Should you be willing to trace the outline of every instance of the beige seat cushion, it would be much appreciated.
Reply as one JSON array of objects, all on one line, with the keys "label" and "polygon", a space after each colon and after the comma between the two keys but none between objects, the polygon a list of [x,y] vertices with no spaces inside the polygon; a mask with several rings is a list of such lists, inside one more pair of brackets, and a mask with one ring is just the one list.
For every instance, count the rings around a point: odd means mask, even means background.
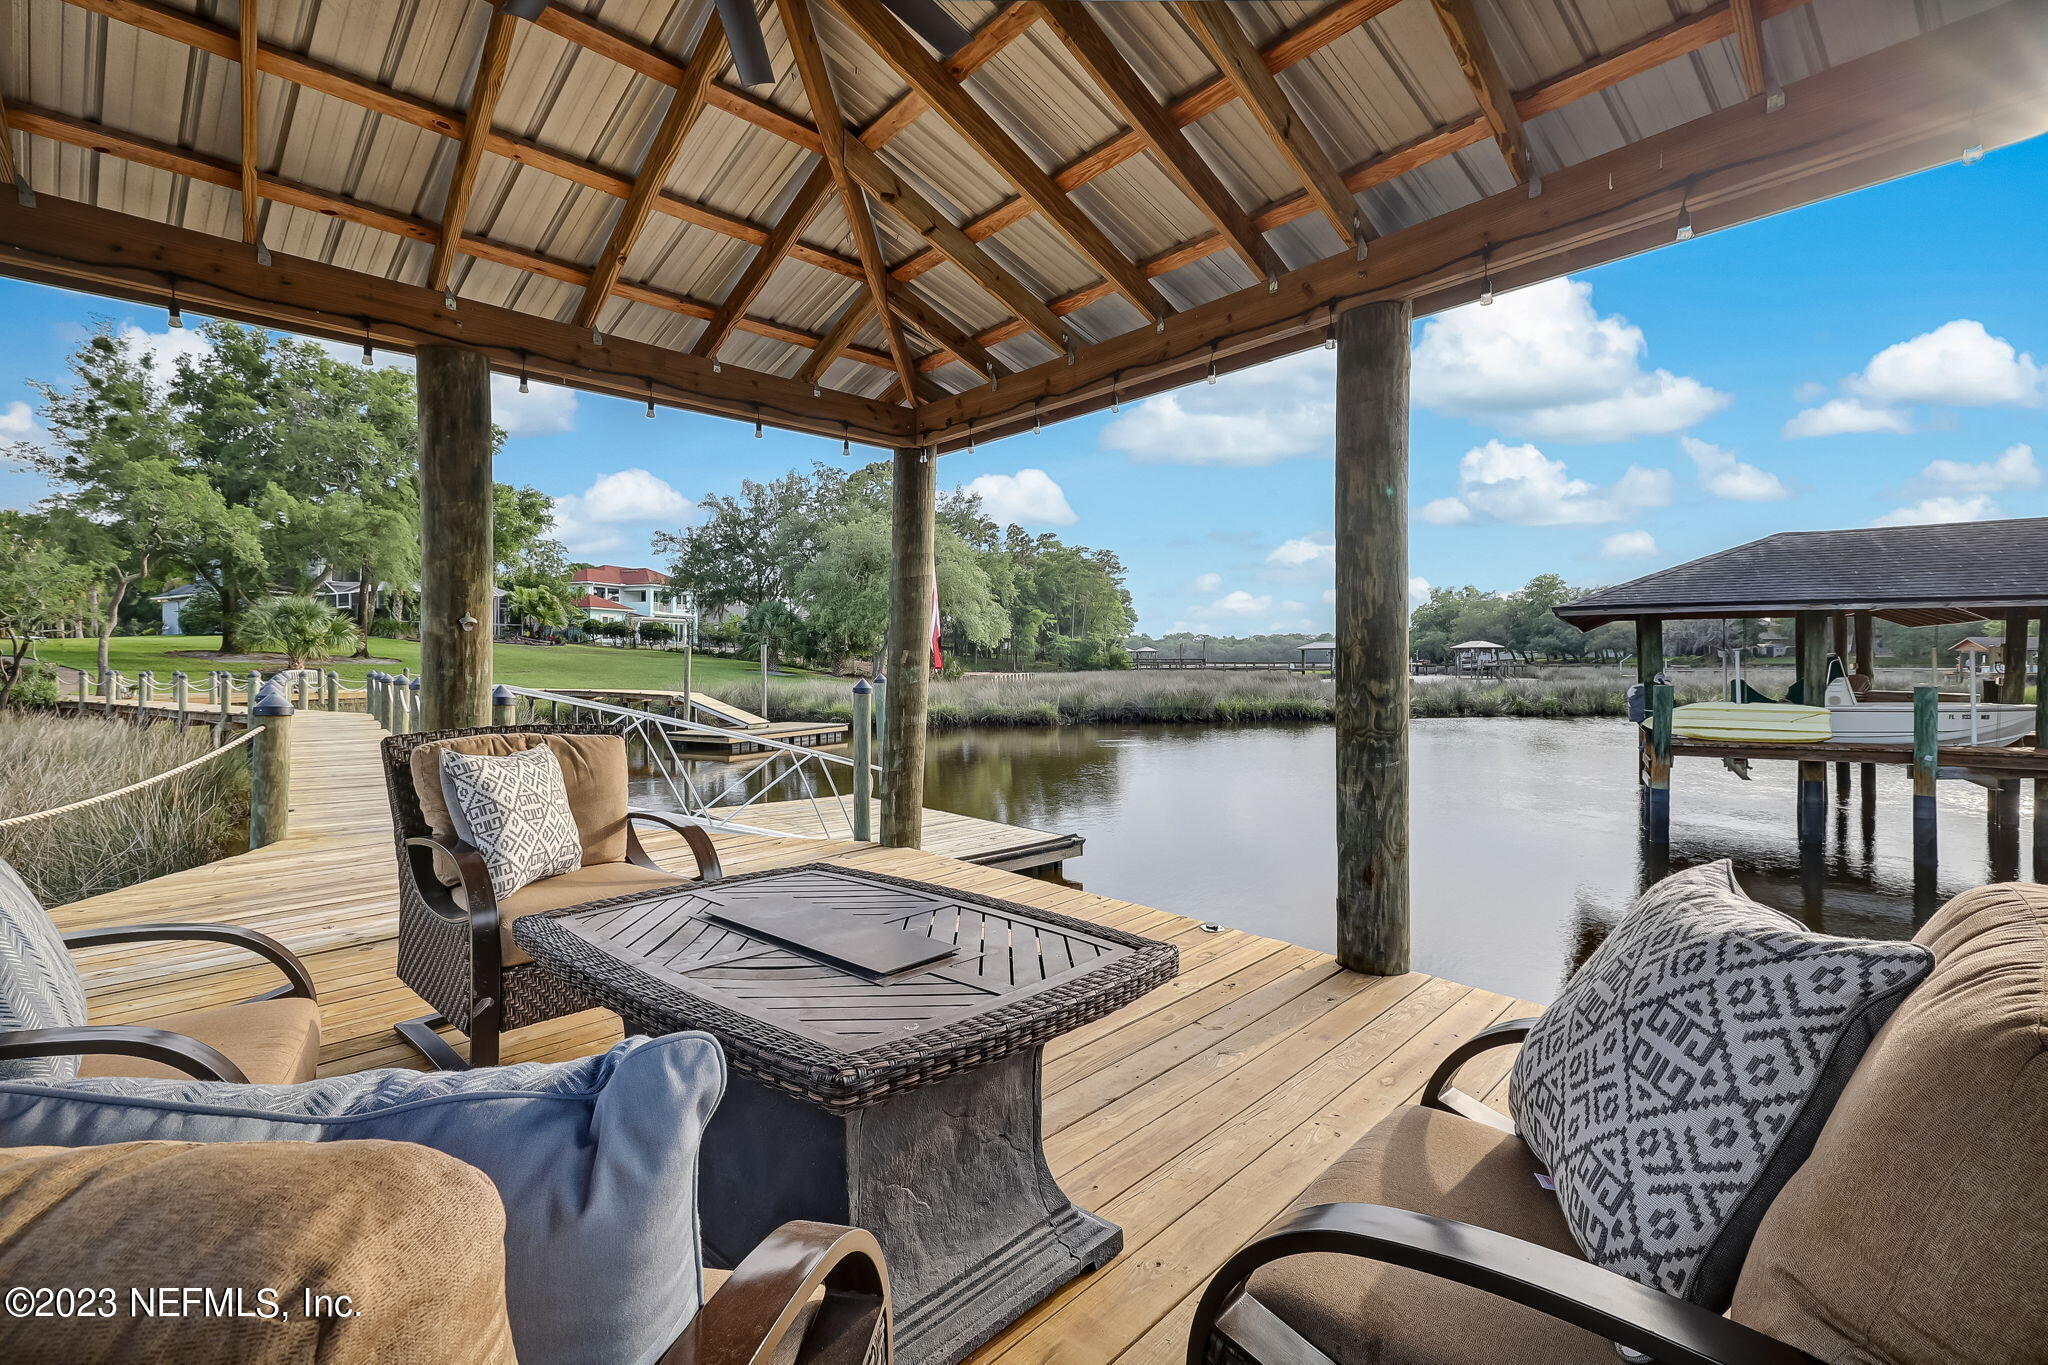
[{"label": "beige seat cushion", "polygon": [[1935,953],[1935,968],[1878,1034],[1836,1105],[1811,1154],[1768,1210],[1747,1255],[1730,1315],[1826,1361],[1890,1365],[1985,1365],[2048,1361],[2048,1013],[2048,886],[2005,883],[1973,890],[1953,900],[1915,937]]},{"label": "beige seat cushion", "polygon": [[[0,1359],[15,1365],[109,1365],[164,1361],[186,1365],[301,1365],[514,1365],[505,1298],[502,1204],[488,1176],[449,1155],[409,1142],[251,1143],[137,1142],[96,1147],[0,1149],[0,1285],[31,1288],[102,1287],[117,1291],[114,1315],[37,1317],[0,1313]],[[187,1287],[241,1288],[251,1317],[193,1309],[150,1318],[132,1310],[129,1290],[180,1290]],[[308,1290],[350,1297],[354,1317],[301,1312]],[[258,1318],[257,1290],[273,1288],[288,1318]]]},{"label": "beige seat cushion", "polygon": [[[1615,1365],[1615,1349],[1602,1338],[1477,1289],[1367,1259],[1314,1253],[1279,1261],[1253,1275],[1249,1291],[1267,1308],[1340,1365],[1499,1365],[1503,1362],[1542,1362],[1546,1365]],[[1454,1115],[1411,1105],[1380,1123],[1305,1190],[1296,1207],[1347,1201],[1384,1205],[1478,1225],[1580,1257],[1554,1196],[1534,1179],[1540,1168],[1519,1139]]]},{"label": "beige seat cushion", "polygon": [[[529,915],[685,883],[688,879],[622,861],[584,866],[576,871],[528,884],[499,904],[503,965],[510,966],[532,961],[516,942],[511,931],[517,920]],[[454,899],[468,909],[460,887],[453,891]]]},{"label": "beige seat cushion", "polygon": [[[134,1021],[138,1025],[178,1033],[217,1049],[238,1065],[253,1084],[288,1084],[315,1078],[322,1044],[318,1004],[297,996]],[[100,1054],[82,1057],[79,1074],[86,1077],[136,1077],[189,1078],[189,1074],[163,1064],[131,1057]]]},{"label": "beige seat cushion", "polygon": [[[439,752],[450,747],[467,754],[502,756],[544,745],[552,750],[561,766],[565,787],[583,844],[585,865],[623,862],[627,851],[628,773],[624,738],[616,735],[548,735],[507,731],[425,743],[412,750],[409,760],[414,789],[427,825],[436,838],[449,839],[454,831],[440,781]],[[436,855],[435,868],[443,883],[453,888],[460,880],[452,861]]]}]

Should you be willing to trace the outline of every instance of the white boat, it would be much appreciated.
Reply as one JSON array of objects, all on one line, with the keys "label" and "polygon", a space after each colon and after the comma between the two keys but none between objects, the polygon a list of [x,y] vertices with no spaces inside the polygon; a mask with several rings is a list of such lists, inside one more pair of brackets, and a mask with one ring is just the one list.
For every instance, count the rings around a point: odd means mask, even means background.
[{"label": "white boat", "polygon": [[[1912,745],[1914,738],[1914,707],[1912,702],[1858,702],[1846,681],[1837,678],[1828,688],[1825,699],[1831,727],[1828,743],[1876,745]],[[1962,745],[2002,746],[2014,743],[2034,730],[2037,709],[2031,704],[1988,703],[1961,699],[1940,701],[1937,707],[1937,739],[1941,746]]]}]

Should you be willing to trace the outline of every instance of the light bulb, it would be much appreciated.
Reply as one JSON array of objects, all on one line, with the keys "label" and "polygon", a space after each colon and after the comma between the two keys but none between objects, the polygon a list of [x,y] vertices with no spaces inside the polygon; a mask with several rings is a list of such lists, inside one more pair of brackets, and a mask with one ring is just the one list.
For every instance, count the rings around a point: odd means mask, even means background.
[{"label": "light bulb", "polygon": [[653,419],[656,414],[656,406],[654,398],[650,395],[647,401],[646,410],[646,418]]},{"label": "light bulb", "polygon": [[373,346],[370,340],[366,338],[363,344],[361,363],[366,367],[374,365],[374,355]]},{"label": "light bulb", "polygon": [[1695,235],[1692,222],[1688,208],[1682,208],[1674,238],[1678,242],[1690,241]]},{"label": "light bulb", "polygon": [[180,329],[184,326],[181,309],[174,297],[169,306],[167,322],[169,327],[175,329]]},{"label": "light bulb", "polygon": [[519,379],[518,388],[518,392],[522,394],[527,394],[529,390],[528,378],[522,370]]},{"label": "light bulb", "polygon": [[1961,163],[1965,165],[1974,165],[1982,161],[1986,154],[1984,146],[1980,143],[1966,148],[1961,153]]},{"label": "light bulb", "polygon": [[755,439],[762,439],[763,435],[763,423],[758,417],[754,425],[754,435]]}]

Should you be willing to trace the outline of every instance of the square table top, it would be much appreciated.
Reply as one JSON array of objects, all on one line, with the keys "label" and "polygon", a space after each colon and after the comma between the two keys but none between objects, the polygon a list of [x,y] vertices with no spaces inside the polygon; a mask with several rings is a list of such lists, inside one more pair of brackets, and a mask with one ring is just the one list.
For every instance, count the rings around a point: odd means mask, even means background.
[{"label": "square table top", "polygon": [[[734,1067],[837,1112],[850,1110],[1030,1047],[1111,1012],[1174,976],[1179,956],[1174,946],[998,898],[842,866],[816,863],[642,894],[520,919],[513,936],[541,966],[627,1018],[628,1028],[672,1031],[696,1027],[719,1036]],[[712,918],[722,909],[813,904],[818,915],[845,915],[952,944],[954,956],[894,976],[872,979]]]}]

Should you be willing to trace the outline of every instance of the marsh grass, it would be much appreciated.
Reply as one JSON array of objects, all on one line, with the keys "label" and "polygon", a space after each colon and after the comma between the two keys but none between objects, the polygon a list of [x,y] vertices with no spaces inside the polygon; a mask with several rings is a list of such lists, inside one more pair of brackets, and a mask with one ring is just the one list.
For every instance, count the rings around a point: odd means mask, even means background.
[{"label": "marsh grass", "polygon": [[[246,757],[238,751],[169,781],[105,803],[22,826],[0,829],[0,857],[11,863],[46,906],[59,905],[204,863],[241,848],[246,838],[249,801]],[[141,728],[93,717],[79,718],[0,712],[0,818],[40,811],[118,788],[176,767],[212,748],[210,730],[162,725]],[[171,906],[161,918],[180,918]]]}]

